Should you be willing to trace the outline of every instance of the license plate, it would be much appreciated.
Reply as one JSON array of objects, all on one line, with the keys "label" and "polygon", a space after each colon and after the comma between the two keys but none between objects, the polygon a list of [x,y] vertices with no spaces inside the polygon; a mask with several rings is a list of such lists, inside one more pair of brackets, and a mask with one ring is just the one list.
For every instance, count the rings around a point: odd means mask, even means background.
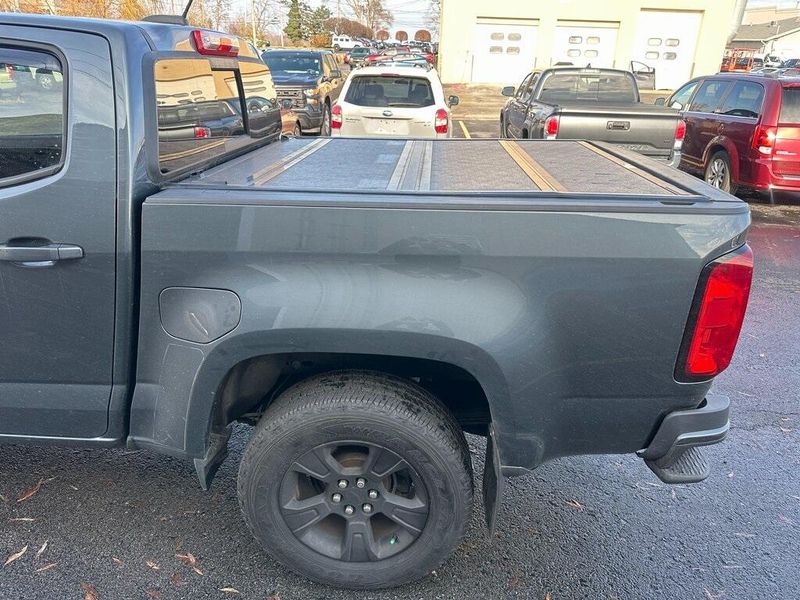
[{"label": "license plate", "polygon": [[375,122],[375,132],[382,134],[392,134],[397,133],[399,124],[398,121],[391,119],[377,119]]}]

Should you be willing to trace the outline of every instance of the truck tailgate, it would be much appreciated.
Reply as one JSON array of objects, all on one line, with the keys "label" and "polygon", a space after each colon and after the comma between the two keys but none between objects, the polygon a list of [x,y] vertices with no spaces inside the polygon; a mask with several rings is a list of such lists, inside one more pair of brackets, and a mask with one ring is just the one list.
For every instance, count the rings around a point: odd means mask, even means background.
[{"label": "truck tailgate", "polygon": [[675,129],[678,118],[678,112],[666,108],[644,104],[632,105],[628,104],[622,105],[587,103],[560,107],[556,110],[559,117],[559,128],[558,137],[564,139],[588,139],[612,143],[649,156],[668,157],[673,146]]},{"label": "truck tailgate", "polygon": [[735,198],[719,192],[688,175],[614,146],[581,141],[443,140],[405,140],[302,138],[269,145],[185,180],[177,185],[275,190],[298,190],[324,194],[339,191],[353,194],[379,192],[466,196],[472,192],[478,202],[508,201],[512,196],[529,199],[538,195],[556,193],[574,198],[597,199],[602,197],[632,200],[647,198],[693,203],[714,200],[737,202]]}]

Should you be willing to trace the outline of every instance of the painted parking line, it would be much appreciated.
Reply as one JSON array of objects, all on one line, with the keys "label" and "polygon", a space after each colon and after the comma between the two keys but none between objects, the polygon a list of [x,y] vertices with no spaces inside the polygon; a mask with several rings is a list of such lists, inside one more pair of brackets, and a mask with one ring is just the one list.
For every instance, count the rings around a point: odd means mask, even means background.
[{"label": "painted parking line", "polygon": [[471,136],[466,126],[463,121],[459,121],[459,124],[462,131],[466,139],[470,139],[472,137]]}]

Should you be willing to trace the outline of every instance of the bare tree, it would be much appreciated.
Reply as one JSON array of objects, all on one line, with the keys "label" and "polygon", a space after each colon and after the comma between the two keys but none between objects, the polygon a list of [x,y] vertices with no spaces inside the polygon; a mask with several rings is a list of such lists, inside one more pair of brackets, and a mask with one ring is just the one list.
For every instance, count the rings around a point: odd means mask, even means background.
[{"label": "bare tree", "polygon": [[438,38],[441,18],[441,4],[442,0],[430,0],[430,1],[426,16],[426,25],[432,36]]},{"label": "bare tree", "polygon": [[384,5],[383,0],[346,0],[346,3],[353,13],[356,19],[368,27],[374,32],[384,27],[390,26],[394,20],[393,14]]}]

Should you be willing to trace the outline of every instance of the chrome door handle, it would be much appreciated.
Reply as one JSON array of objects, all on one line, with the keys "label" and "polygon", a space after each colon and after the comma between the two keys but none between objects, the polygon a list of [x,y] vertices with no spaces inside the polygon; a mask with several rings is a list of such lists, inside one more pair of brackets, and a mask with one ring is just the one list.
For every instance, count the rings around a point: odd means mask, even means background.
[{"label": "chrome door handle", "polygon": [[78,245],[58,243],[37,246],[25,245],[16,245],[12,244],[0,244],[0,261],[19,263],[25,266],[50,266],[56,261],[78,259],[83,258],[84,254],[83,249]]}]

